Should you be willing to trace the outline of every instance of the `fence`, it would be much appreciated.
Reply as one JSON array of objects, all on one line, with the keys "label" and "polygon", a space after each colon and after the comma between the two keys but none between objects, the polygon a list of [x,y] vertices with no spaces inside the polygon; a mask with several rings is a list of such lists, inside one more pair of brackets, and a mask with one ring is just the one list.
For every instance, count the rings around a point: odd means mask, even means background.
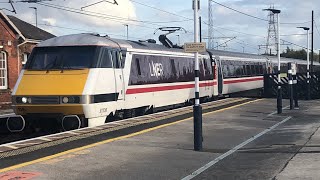
[{"label": "fence", "polygon": [[[274,74],[265,74],[264,77],[264,97],[269,98],[275,98],[277,97],[277,93],[278,77],[276,73],[272,73]],[[307,96],[307,77],[306,73],[297,73],[297,83],[295,88],[294,91],[297,91],[298,99],[304,100]],[[320,72],[312,72],[314,73],[310,73],[310,95],[311,99],[320,99]],[[282,97],[286,99],[290,98],[289,97],[289,93],[288,76],[284,77],[281,77],[281,82],[280,84],[282,88]]]}]

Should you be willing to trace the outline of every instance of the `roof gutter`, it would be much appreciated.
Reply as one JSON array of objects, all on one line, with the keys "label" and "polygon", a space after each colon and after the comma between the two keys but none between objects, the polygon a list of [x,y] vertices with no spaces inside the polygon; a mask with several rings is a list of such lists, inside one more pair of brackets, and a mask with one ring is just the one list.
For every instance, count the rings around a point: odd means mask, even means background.
[{"label": "roof gutter", "polygon": [[18,33],[19,37],[20,37],[24,40],[26,40],[26,39],[21,32],[14,24],[8,17],[9,16],[5,15],[0,9],[0,15],[2,15],[14,30]]}]

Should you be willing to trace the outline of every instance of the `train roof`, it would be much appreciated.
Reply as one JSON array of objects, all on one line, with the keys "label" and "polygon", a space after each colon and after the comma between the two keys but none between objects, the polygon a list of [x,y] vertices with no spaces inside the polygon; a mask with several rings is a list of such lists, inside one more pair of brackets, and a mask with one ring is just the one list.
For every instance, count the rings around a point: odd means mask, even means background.
[{"label": "train roof", "polygon": [[133,47],[129,44],[128,44],[126,40],[116,39],[109,38],[108,36],[101,36],[97,34],[71,34],[73,35],[68,35],[52,38],[42,42],[37,45],[37,47],[61,46],[105,46],[117,48],[129,48]]},{"label": "train roof", "polygon": [[[129,48],[136,49],[155,50],[162,51],[177,52],[181,53],[185,51],[181,48],[169,48],[155,43],[143,42],[128,40],[117,39],[111,38],[107,36],[101,36],[98,34],[94,34],[85,33],[79,34],[68,35],[52,38],[44,41],[38,44],[37,47],[61,46],[84,46],[86,45],[105,46],[117,48],[122,48],[126,49]],[[219,56],[232,57],[265,60],[267,59],[274,63],[278,61],[276,56],[269,56],[253,54],[246,53],[232,52],[227,51],[217,50],[208,49],[209,52],[213,54],[213,56]],[[305,64],[308,63],[304,60],[289,58],[280,57],[282,62],[296,62],[300,64]],[[314,62],[314,65],[320,65],[318,62]]]}]

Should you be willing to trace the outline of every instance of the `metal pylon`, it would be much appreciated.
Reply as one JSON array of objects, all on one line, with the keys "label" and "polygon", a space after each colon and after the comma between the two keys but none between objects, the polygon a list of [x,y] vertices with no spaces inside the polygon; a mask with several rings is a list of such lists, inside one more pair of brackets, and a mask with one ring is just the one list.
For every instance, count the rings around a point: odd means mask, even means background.
[{"label": "metal pylon", "polygon": [[[269,17],[268,28],[268,35],[266,45],[266,54],[269,54],[271,51],[271,54],[277,54],[274,52],[277,52],[277,27],[277,16],[275,16],[275,14],[270,11],[268,17]],[[272,5],[271,4],[270,9],[274,9],[274,5]]]}]

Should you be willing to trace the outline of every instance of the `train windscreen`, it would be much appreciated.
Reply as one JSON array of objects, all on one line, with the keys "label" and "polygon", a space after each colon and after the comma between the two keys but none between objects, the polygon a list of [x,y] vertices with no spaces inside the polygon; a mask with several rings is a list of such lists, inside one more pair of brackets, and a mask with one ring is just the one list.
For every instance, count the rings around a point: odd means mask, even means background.
[{"label": "train windscreen", "polygon": [[25,69],[32,70],[43,70],[64,69],[76,69],[91,68],[96,64],[98,56],[99,48],[95,46],[72,46],[68,47],[36,47],[33,51],[26,65]]}]

